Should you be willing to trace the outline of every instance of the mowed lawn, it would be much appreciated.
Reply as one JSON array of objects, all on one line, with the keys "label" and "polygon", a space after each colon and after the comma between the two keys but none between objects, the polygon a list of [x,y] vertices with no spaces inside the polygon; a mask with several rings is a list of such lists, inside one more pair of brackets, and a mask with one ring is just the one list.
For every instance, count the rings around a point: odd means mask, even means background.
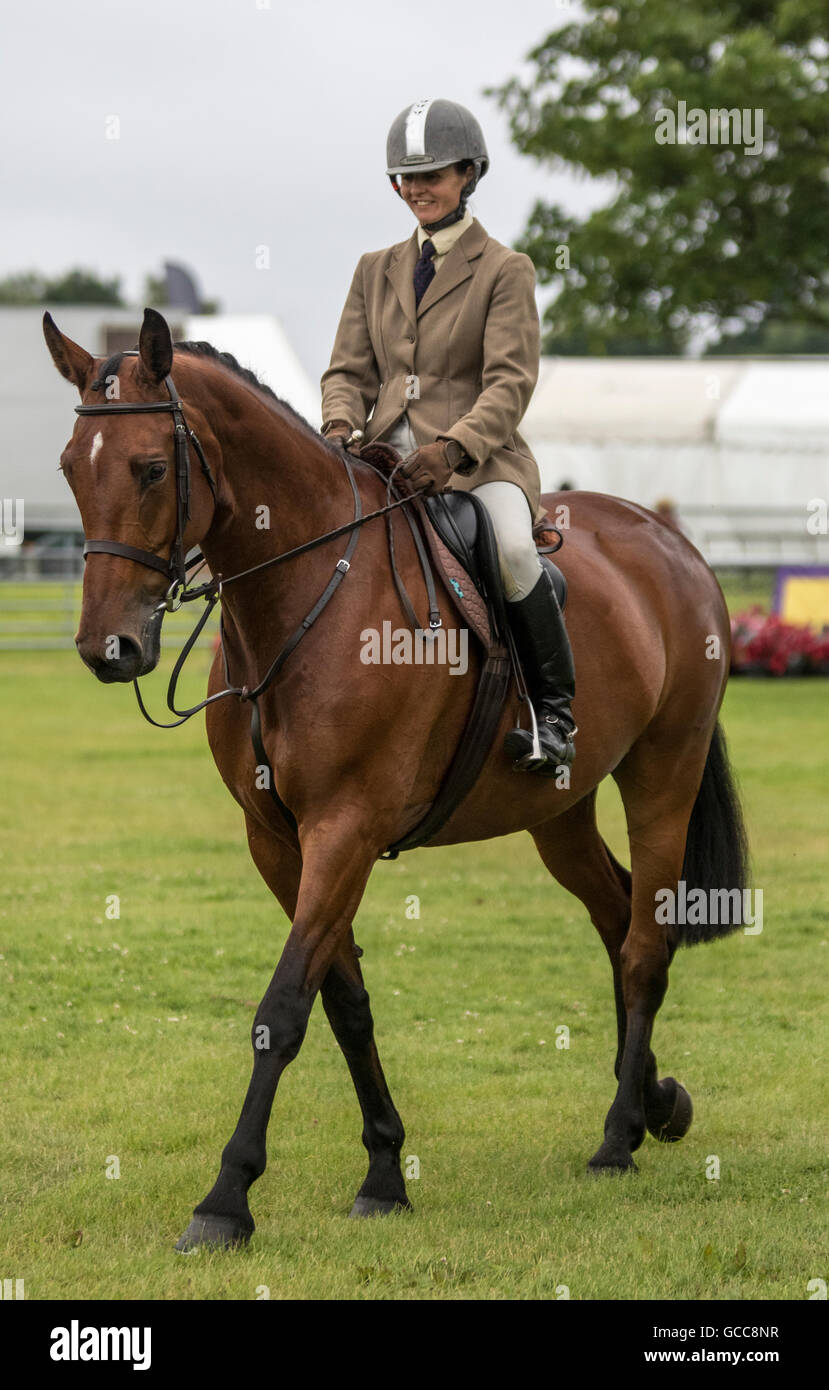
[{"label": "mowed lawn", "polygon": [[[251,1192],[257,1231],[246,1251],[178,1257],[172,1246],[216,1176],[220,1153],[235,1124],[250,1072],[249,1028],[283,943],[287,924],[249,860],[240,816],[212,765],[201,719],[165,734],[141,721],[130,688],[104,688],[85,672],[74,653],[0,656],[4,892],[0,916],[0,1001],[3,1046],[0,1277],[23,1278],[28,1299],[162,1299],[419,1298],[805,1299],[809,1280],[826,1277],[825,989],[829,948],[826,864],[827,684],[820,681],[731,683],[724,720],[746,802],[765,929],[678,954],[654,1037],[661,1072],[679,1076],[695,1099],[695,1122],[683,1143],[664,1147],[648,1137],[637,1155],[639,1174],[610,1179],[586,1174],[612,1098],[615,1030],[609,965],[584,909],[547,876],[528,836],[414,854],[376,866],[356,924],[384,1068],[406,1128],[414,1214],[366,1222],[345,1219],[365,1170],[359,1111],[345,1065],[318,1004],[303,1049],[282,1080],[271,1122],[268,1171]],[[602,792],[602,821],[609,842],[624,856],[624,822],[614,788]],[[201,652],[182,696],[199,695],[209,656]],[[145,684],[156,711],[163,707],[160,677]],[[409,894],[420,898],[420,918],[405,915]],[[569,1050],[555,1046],[561,1024],[570,1030]],[[120,899],[120,918],[106,915],[111,894]]]}]

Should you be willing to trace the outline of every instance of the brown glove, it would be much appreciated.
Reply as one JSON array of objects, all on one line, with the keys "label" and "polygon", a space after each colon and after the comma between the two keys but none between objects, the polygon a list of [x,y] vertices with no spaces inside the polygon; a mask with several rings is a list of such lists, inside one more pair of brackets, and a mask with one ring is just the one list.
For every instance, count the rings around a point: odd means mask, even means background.
[{"label": "brown glove", "polygon": [[339,420],[335,420],[327,423],[322,431],[325,438],[333,443],[339,441],[340,445],[344,447],[347,439],[352,435],[352,427],[346,422]]},{"label": "brown glove", "polygon": [[441,440],[420,448],[408,458],[401,469],[401,474],[410,480],[416,489],[425,491],[430,495],[440,491],[445,487],[454,470],[454,465],[446,458],[446,444]]}]

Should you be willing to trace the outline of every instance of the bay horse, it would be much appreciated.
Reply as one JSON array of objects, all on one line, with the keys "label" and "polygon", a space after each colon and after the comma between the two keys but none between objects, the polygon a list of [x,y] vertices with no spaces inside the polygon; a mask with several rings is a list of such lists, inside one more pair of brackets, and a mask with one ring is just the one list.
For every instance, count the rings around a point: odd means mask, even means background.
[{"label": "bay horse", "polygon": [[[89,538],[77,648],[83,661],[101,681],[129,681],[152,670],[158,661],[161,623],[178,554],[200,545],[213,576],[233,575],[298,547],[300,554],[226,586],[220,597],[227,664],[244,694],[207,705],[206,734],[221,776],[244,813],[251,858],[290,921],[290,931],[253,1023],[253,1072],[236,1127],[222,1154],[220,1172],[176,1249],[243,1245],[254,1230],[247,1192],[266,1167],[266,1132],[279,1078],[300,1048],[317,993],[347,1062],[361,1107],[369,1168],[351,1215],[375,1215],[409,1207],[400,1161],[404,1130],[381,1068],[352,923],[377,857],[419,821],[431,805],[467,721],[482,656],[470,643],[469,669],[462,676],[445,664],[375,665],[360,661],[363,631],[401,622],[400,600],[391,580],[384,523],[363,524],[345,581],[261,697],[261,741],[291,822],[263,787],[245,698],[330,579],[343,542],[303,546],[352,520],[355,500],[342,454],[232,358],[203,343],[173,343],[163,315],[147,309],[136,352],[102,361],[65,337],[46,313],[43,333],[57,368],[81,392],[81,412],[60,461]],[[665,889],[737,890],[746,882],[747,854],[742,818],[718,718],[729,668],[730,622],[719,584],[700,554],[680,533],[641,506],[595,493],[569,492],[570,526],[558,558],[569,584],[568,624],[577,672],[578,754],[568,780],[515,772],[501,745],[519,710],[514,686],[480,779],[431,844],[449,845],[529,831],[550,874],[584,904],[611,959],[617,1019],[616,1090],[591,1171],[629,1171],[647,1130],[662,1140],[681,1139],[692,1119],[691,1098],[671,1076],[660,1080],[650,1039],[676,947],[723,935],[738,922],[667,922],[654,905]],[[598,832],[595,813],[597,786],[610,774],[618,785],[626,814],[631,870],[618,863]],[[397,511],[392,516],[397,566],[419,613],[425,611],[426,589],[410,531]],[[193,473],[183,523],[178,428],[183,410],[205,460]],[[351,470],[365,513],[383,507],[386,487],[377,473],[355,459]],[[216,696],[227,677],[217,651],[207,693]],[[457,623],[447,590],[438,594],[445,624]],[[172,407],[172,372],[181,403]]]}]

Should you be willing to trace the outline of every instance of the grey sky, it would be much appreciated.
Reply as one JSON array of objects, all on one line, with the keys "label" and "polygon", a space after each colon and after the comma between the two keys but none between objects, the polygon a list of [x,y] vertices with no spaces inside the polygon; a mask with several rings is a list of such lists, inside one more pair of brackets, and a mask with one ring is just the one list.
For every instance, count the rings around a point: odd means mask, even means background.
[{"label": "grey sky", "polygon": [[[144,275],[169,257],[193,266],[205,294],[220,298],[224,310],[278,313],[306,368],[317,378],[326,364],[340,310],[359,254],[406,238],[414,226],[411,214],[393,194],[384,173],[385,136],[397,111],[420,97],[448,96],[474,109],[484,129],[493,163],[471,206],[490,233],[507,244],[517,236],[536,196],[545,196],[582,211],[607,196],[599,186],[542,168],[518,155],[508,142],[505,119],[481,91],[519,71],[529,49],[576,11],[555,0],[367,0],[354,5],[331,0],[271,0],[269,10],[255,0],[41,0],[4,11],[0,84],[4,134],[0,162],[4,206],[0,274],[32,267],[52,273],[80,263],[108,275],[121,273],[128,297],[138,297]],[[270,270],[256,270],[256,246],[270,249]],[[107,139],[106,120],[115,115],[120,121],[120,139]]]}]

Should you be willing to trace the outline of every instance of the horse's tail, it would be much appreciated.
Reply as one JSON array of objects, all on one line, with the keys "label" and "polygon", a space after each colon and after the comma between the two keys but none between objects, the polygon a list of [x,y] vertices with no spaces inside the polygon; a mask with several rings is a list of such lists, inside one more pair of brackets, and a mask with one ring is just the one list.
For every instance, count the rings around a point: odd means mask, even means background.
[{"label": "horse's tail", "polygon": [[749,848],[740,800],[729,761],[724,733],[719,721],[715,727],[705,765],[702,780],[691,815],[687,834],[683,872],[686,900],[694,889],[702,889],[708,910],[693,914],[702,918],[700,922],[678,921],[677,928],[680,945],[692,945],[720,938],[740,927],[746,917],[744,893],[749,883]]}]

